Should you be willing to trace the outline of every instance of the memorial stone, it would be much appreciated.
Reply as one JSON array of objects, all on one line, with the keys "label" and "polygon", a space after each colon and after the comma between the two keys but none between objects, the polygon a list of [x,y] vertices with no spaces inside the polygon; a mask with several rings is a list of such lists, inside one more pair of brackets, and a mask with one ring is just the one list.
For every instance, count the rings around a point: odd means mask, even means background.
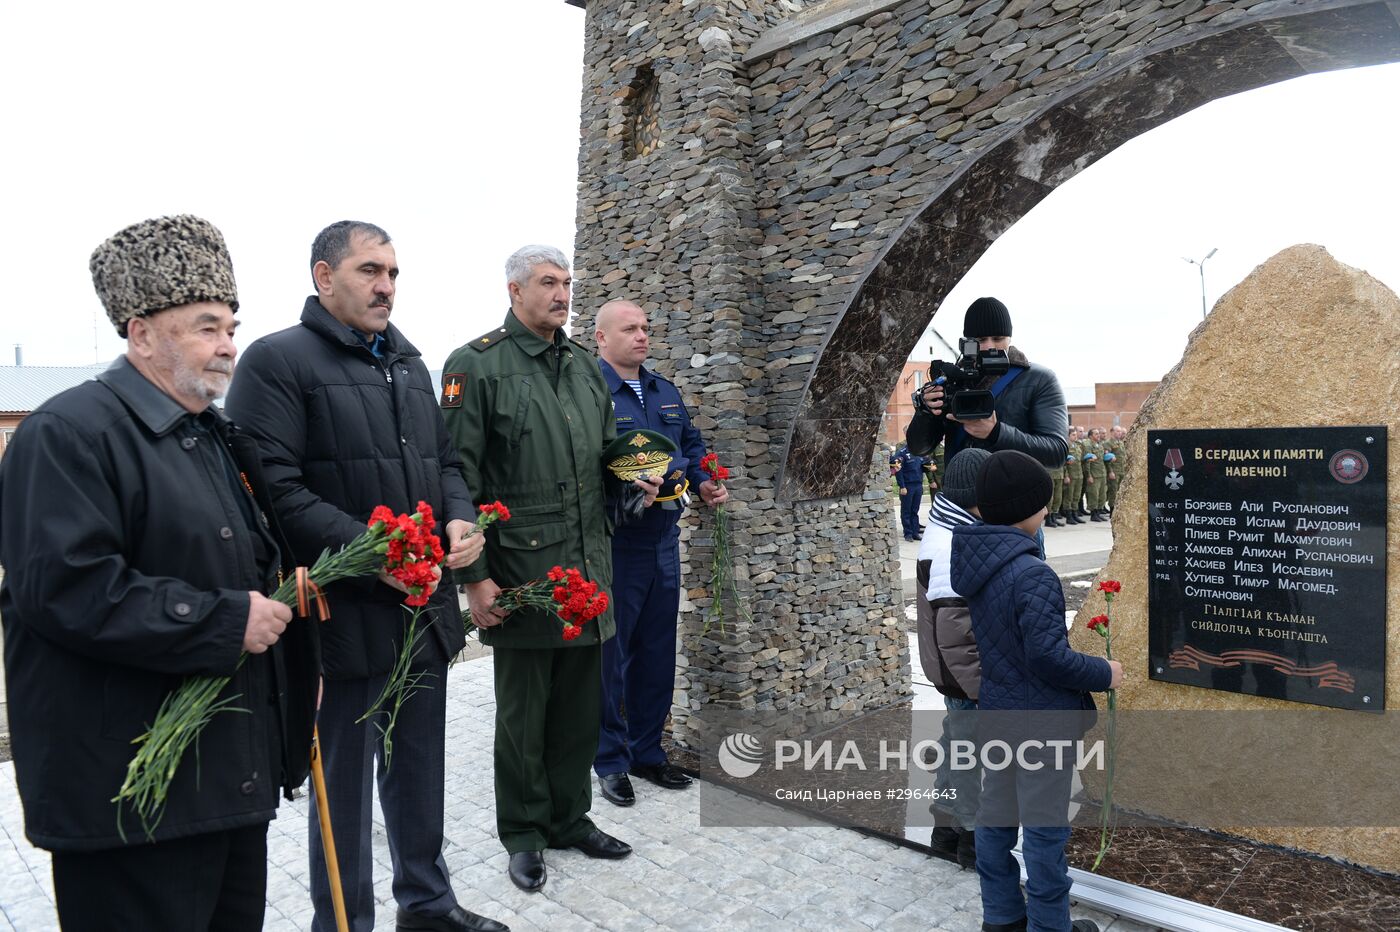
[{"label": "memorial stone", "polygon": [[[1396,431],[1378,432],[1376,425],[1391,426],[1400,400],[1400,298],[1366,272],[1341,264],[1320,246],[1300,244],[1273,256],[1227,293],[1191,335],[1183,358],[1144,404],[1128,438],[1130,463],[1113,519],[1114,549],[1099,578],[1118,579],[1124,589],[1113,605],[1114,656],[1125,664],[1126,679],[1117,699],[1121,710],[1298,710],[1304,708],[1258,686],[1257,663],[1242,672],[1243,693],[1186,685],[1186,674],[1204,675],[1181,667],[1157,675],[1154,655],[1183,645],[1151,640],[1166,604],[1154,589],[1153,560],[1177,557],[1152,553],[1151,504],[1173,494],[1201,501],[1277,501],[1288,504],[1332,503],[1362,510],[1338,516],[1307,515],[1308,519],[1361,521],[1363,530],[1327,534],[1353,538],[1353,547],[1312,548],[1286,542],[1289,559],[1262,558],[1267,572],[1238,574],[1271,581],[1252,589],[1257,598],[1278,598],[1278,579],[1313,580],[1339,588],[1330,604],[1321,592],[1306,593],[1316,608],[1299,607],[1290,613],[1316,616],[1319,624],[1267,624],[1271,630],[1328,630],[1328,644],[1276,638],[1268,649],[1251,633],[1252,647],[1314,662],[1329,659],[1319,648],[1350,650],[1345,632],[1335,639],[1330,632],[1347,617],[1368,619],[1346,627],[1370,644],[1371,657],[1337,664],[1361,683],[1371,669],[1380,674],[1373,691],[1350,694],[1364,710],[1397,701],[1400,672],[1400,593],[1395,592],[1400,545],[1394,505],[1359,489],[1383,475],[1389,488],[1396,488],[1397,457],[1388,446]],[[1336,857],[1386,870],[1400,870],[1400,835],[1390,828],[1229,827],[1230,831],[1266,842]],[[1277,462],[1216,460],[1220,475],[1207,479],[1203,460],[1188,462],[1197,447],[1249,449],[1238,438],[1266,430],[1270,449],[1323,449],[1324,460],[1289,460],[1287,480],[1302,480],[1290,494],[1283,476],[1224,475],[1224,467],[1282,465]],[[1316,485],[1332,470],[1334,454],[1343,449],[1364,450],[1366,477],[1351,490]],[[1353,770],[1371,770],[1376,756],[1370,747],[1340,747],[1332,766]],[[1299,559],[1294,550],[1375,555],[1374,566]],[[1070,638],[1075,649],[1102,655],[1102,640],[1076,622]],[[1272,564],[1333,568],[1338,574],[1326,579],[1272,571]],[[1200,762],[1198,769],[1240,766],[1240,779],[1249,779],[1250,748],[1246,743],[1235,761]],[[1167,449],[1181,450],[1180,491],[1168,488]],[[1231,553],[1225,575],[1231,586],[1203,585],[1208,590],[1233,590],[1234,561],[1262,562]],[[1081,609],[1080,619],[1105,611],[1103,597],[1095,592]],[[1317,428],[1338,428],[1346,442],[1319,442]],[[1365,614],[1385,606],[1384,637],[1376,637],[1376,621]],[[1187,596],[1182,575],[1178,600],[1227,605],[1226,601]],[[1204,613],[1176,611],[1176,622],[1208,619]],[[1202,640],[1201,649],[1216,654],[1233,646]],[[1318,688],[1313,678],[1306,702],[1337,690]],[[1354,475],[1359,463],[1336,462],[1342,476]],[[1300,513],[1286,518],[1296,535]],[[1172,531],[1184,542],[1184,522]]]}]

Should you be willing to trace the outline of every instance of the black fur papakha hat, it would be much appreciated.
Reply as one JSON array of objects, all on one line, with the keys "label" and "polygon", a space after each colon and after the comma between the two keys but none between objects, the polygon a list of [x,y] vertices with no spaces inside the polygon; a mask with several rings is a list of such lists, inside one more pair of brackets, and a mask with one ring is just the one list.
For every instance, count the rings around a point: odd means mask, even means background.
[{"label": "black fur papakha hat", "polygon": [[96,292],[119,335],[126,338],[129,319],[186,304],[211,301],[228,303],[235,312],[238,307],[237,289],[230,257],[222,233],[209,222],[192,215],[179,215],[146,220],[123,229],[95,249],[89,264]]}]

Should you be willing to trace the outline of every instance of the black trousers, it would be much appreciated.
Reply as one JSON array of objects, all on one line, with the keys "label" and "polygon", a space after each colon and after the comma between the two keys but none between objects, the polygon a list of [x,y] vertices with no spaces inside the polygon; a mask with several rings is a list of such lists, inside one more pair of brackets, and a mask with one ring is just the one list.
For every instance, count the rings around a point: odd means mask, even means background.
[{"label": "black trousers", "polygon": [[267,869],[267,822],[247,827],[161,842],[93,852],[55,852],[51,860],[59,921],[64,932],[125,932],[136,929],[175,932],[252,932],[263,928]]},{"label": "black trousers", "polygon": [[[373,720],[355,723],[383,689],[386,675],[350,680],[326,680],[318,722],[332,827],[350,927],[355,932],[369,932],[375,925],[372,846],[372,781],[377,782],[394,875],[392,890],[398,906],[424,916],[441,916],[457,906],[443,852],[444,790],[444,742],[447,664],[443,661],[419,659],[412,668],[428,674],[422,685],[402,706],[393,732],[390,766],[385,770],[382,738]],[[316,932],[329,932],[335,928],[332,899],[328,882],[318,814],[319,803],[313,792],[308,832],[311,895],[315,912],[312,928]],[[434,657],[433,647],[422,652]]]}]

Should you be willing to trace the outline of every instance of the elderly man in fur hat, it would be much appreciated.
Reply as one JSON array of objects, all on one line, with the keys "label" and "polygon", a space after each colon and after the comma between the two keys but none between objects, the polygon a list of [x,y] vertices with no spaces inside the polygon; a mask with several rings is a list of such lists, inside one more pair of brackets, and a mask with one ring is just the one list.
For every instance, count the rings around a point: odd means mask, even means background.
[{"label": "elderly man in fur hat", "polygon": [[[178,215],[133,224],[99,246],[90,259],[94,285],[127,350],[105,373],[48,401],[21,423],[0,466],[0,559],[6,571],[0,597],[14,762],[29,841],[51,851],[55,898],[63,929],[253,930],[261,928],[265,901],[267,833],[280,788],[289,793],[306,778],[319,663],[316,630],[267,597],[289,555],[262,483],[255,449],[211,403],[226,391],[233,368],[237,293],[230,258],[219,230],[200,218]],[[149,833],[133,813],[112,803],[136,747],[164,698],[188,675],[231,676],[222,696],[242,711],[215,715],[175,773],[162,815]]]}]

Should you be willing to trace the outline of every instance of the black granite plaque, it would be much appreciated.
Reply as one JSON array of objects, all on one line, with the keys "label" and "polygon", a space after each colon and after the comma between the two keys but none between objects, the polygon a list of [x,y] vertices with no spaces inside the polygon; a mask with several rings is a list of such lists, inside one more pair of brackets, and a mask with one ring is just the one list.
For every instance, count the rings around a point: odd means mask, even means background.
[{"label": "black granite plaque", "polygon": [[1386,540],[1387,432],[1385,427],[1152,430],[1148,435],[1149,676],[1155,680],[1354,710],[1383,712],[1386,645]]}]

